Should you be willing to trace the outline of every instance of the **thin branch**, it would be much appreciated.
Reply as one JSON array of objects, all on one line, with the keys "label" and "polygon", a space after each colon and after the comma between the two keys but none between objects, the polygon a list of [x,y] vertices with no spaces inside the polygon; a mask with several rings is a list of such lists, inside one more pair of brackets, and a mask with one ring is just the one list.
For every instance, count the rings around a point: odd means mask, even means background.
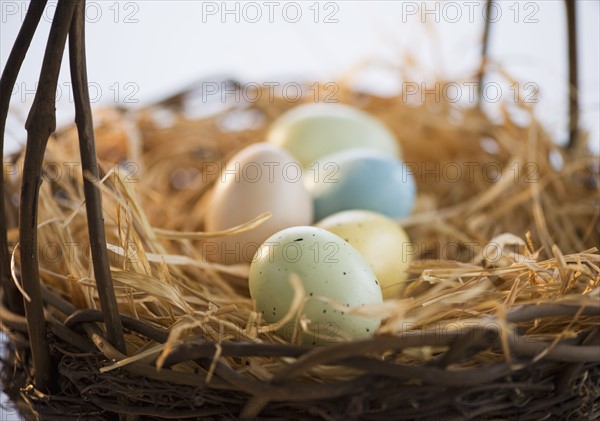
[{"label": "thin branch", "polygon": [[493,2],[492,0],[487,0],[485,9],[484,20],[484,30],[481,51],[481,56],[480,67],[477,74],[477,83],[478,91],[477,106],[480,107],[483,96],[483,83],[485,75],[485,70],[487,65],[488,57],[488,51],[490,31],[491,27],[490,16],[490,10],[492,6]]},{"label": "thin branch", "polygon": [[120,352],[126,353],[122,324],[114,291],[107,252],[102,207],[102,198],[99,188],[84,175],[87,174],[95,180],[99,179],[92,115],[88,87],[85,48],[85,0],[83,0],[76,12],[76,18],[72,20],[69,38],[69,52],[71,77],[76,111],[75,120],[78,129],[80,152],[84,177],[84,191],[88,223],[88,228],[94,273],[108,338]]},{"label": "thin branch", "polygon": [[[165,343],[168,338],[168,332],[161,328],[155,326],[143,320],[137,319],[127,315],[120,315],[124,327],[136,333],[144,336],[159,343]],[[64,320],[64,325],[68,328],[72,328],[77,325],[82,323],[103,322],[104,320],[104,316],[103,312],[97,309],[82,309],[75,311],[68,317]]]},{"label": "thin branch", "polygon": [[569,131],[568,148],[571,149],[575,148],[579,133],[579,93],[578,70],[577,26],[576,13],[576,4],[575,0],[565,0],[567,22],[568,54],[569,87],[568,91],[569,99]]},{"label": "thin branch", "polygon": [[[25,57],[44,10],[47,0],[32,0],[21,28],[18,34],[0,79],[0,155],[4,160],[4,137],[12,90],[16,81]],[[5,292],[6,306],[14,312],[20,314],[24,313],[21,295],[11,280],[8,245],[6,207],[4,197],[5,193],[4,180],[4,169],[0,173],[0,285]]]},{"label": "thin branch", "polygon": [[19,233],[21,252],[20,258],[23,287],[32,301],[24,301],[33,361],[35,386],[42,390],[48,389],[52,384],[55,367],[51,364],[47,339],[39,275],[37,241],[38,200],[44,154],[49,136],[56,130],[55,99],[58,78],[64,49],[69,28],[77,1],[67,0],[60,0],[57,6],[44,56],[38,87],[31,110],[26,121],[27,138],[21,190],[21,203],[19,215]]}]

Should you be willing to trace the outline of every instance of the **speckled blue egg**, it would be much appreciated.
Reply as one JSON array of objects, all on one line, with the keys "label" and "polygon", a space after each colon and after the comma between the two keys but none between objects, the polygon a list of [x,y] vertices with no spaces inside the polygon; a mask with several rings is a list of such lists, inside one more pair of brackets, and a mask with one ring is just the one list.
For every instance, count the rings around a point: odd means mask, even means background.
[{"label": "speckled blue egg", "polygon": [[413,175],[402,161],[394,157],[365,149],[353,149],[329,155],[309,165],[304,181],[306,189],[313,196],[315,220],[319,220],[337,212],[354,209],[368,210],[378,212],[391,218],[399,218],[408,216],[413,209],[416,197],[416,187]]},{"label": "speckled blue egg", "polygon": [[[257,310],[268,323],[279,322],[290,310],[294,295],[294,289],[289,281],[292,274],[297,275],[302,283],[305,295],[305,302],[301,308],[303,318],[308,321],[306,329],[298,338],[302,344],[324,344],[337,341],[342,337],[358,338],[370,336],[379,328],[381,318],[355,314],[349,309],[382,303],[382,292],[378,281],[369,264],[355,248],[338,236],[321,228],[305,226],[298,226],[285,229],[273,235],[263,243],[257,252],[250,267],[249,280],[249,291]],[[299,319],[297,314],[294,320],[281,328],[279,334],[289,340],[293,339],[295,331],[302,332],[300,323],[296,323]]]}]

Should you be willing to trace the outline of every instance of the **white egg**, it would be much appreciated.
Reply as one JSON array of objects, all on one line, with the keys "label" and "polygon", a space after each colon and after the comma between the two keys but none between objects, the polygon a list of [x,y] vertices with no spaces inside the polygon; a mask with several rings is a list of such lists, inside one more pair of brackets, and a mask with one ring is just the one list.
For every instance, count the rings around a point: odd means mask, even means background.
[{"label": "white egg", "polygon": [[227,163],[213,189],[205,218],[205,231],[218,231],[228,229],[247,222],[265,212],[272,212],[272,217],[262,224],[248,231],[203,242],[204,254],[210,260],[229,264],[250,262],[259,246],[271,235],[285,228],[298,225],[306,225],[312,223],[313,207],[311,199],[303,185],[301,167],[287,151],[268,143],[256,143],[235,154]]},{"label": "white egg", "polygon": [[[347,242],[330,232],[316,227],[301,226],[286,229],[274,234],[260,247],[250,268],[249,283],[250,294],[254,302],[256,311],[261,313],[265,321],[271,323],[280,322],[291,308],[294,290],[290,282],[290,276],[295,273],[302,283],[306,300],[301,310],[301,316],[309,320],[308,328],[300,337],[303,344],[323,344],[337,340],[341,337],[359,338],[371,335],[378,329],[381,320],[376,317],[348,313],[351,308],[381,303],[382,296],[378,281],[369,265],[360,254]],[[279,333],[288,340],[292,339],[295,329],[300,329],[295,317],[292,321],[284,326]],[[336,303],[336,305],[323,301],[322,297]]]},{"label": "white egg", "polygon": [[382,122],[365,112],[347,105],[331,103],[312,103],[298,106],[283,114],[273,123],[267,136],[267,141],[286,149],[305,167],[327,155],[349,149],[356,148],[366,148],[378,151],[388,156],[399,157],[399,147],[394,135]]},{"label": "white egg", "polygon": [[317,226],[325,229],[339,236],[356,248],[370,265],[379,281],[384,299],[395,298],[400,294],[404,287],[407,277],[407,270],[412,259],[413,244],[411,243],[407,234],[397,222],[383,215],[373,212],[361,210],[350,210],[333,214],[319,222]]}]

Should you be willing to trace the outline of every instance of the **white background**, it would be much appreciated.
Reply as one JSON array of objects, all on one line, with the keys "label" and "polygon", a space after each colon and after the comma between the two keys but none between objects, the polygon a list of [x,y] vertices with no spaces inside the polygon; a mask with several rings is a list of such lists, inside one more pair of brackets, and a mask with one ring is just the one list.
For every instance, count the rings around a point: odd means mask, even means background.
[{"label": "white background", "polygon": [[[362,87],[369,87],[380,93],[397,93],[404,83],[430,83],[437,76],[450,80],[464,80],[477,68],[485,1],[376,1],[298,2],[274,1],[243,2],[169,1],[160,0],[126,1],[101,0],[87,2],[87,44],[90,91],[96,105],[141,106],[200,79],[219,81],[221,76],[232,76],[245,82],[334,81],[358,64],[371,59],[402,69],[406,67],[406,54],[414,55],[422,71],[401,81],[394,72],[369,71],[360,79]],[[490,56],[505,67],[531,93],[534,86],[540,86],[536,114],[561,143],[566,139],[566,100],[567,78],[566,21],[563,1],[505,1],[499,1],[491,14],[493,21]],[[592,132],[593,149],[597,151],[600,128],[599,105],[599,38],[599,1],[578,0],[581,96],[581,104],[584,111],[582,125]],[[48,10],[43,19],[12,96],[13,109],[8,140],[9,148],[13,148],[24,140],[23,121],[32,99],[43,51],[56,1],[50,0]],[[0,63],[4,65],[27,8],[27,1],[0,0],[1,10]],[[59,123],[72,121],[67,60],[60,81]],[[500,102],[514,101],[514,93],[506,84],[500,94]],[[498,93],[491,88],[486,106],[492,110]],[[468,102],[468,87],[464,88],[461,100]]]}]

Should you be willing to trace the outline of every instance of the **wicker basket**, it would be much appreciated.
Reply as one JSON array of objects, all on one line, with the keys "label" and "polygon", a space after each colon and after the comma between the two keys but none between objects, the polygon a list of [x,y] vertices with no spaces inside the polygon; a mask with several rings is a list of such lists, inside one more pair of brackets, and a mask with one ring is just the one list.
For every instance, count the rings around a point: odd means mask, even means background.
[{"label": "wicker basket", "polygon": [[[391,320],[419,320],[404,328],[389,328],[368,339],[342,342],[314,348],[273,340],[219,339],[196,331],[177,342],[169,340],[172,332],[162,324],[128,311],[115,292],[123,279],[116,277],[107,253],[105,228],[106,204],[127,190],[119,181],[106,181],[107,163],[132,158],[132,149],[141,162],[173,169],[180,165],[200,165],[204,159],[221,159],[262,136],[264,128],[230,132],[219,123],[241,111],[238,106],[211,118],[192,120],[182,118],[187,91],[138,112],[107,110],[93,131],[87,91],[82,2],[59,0],[37,93],[27,124],[27,149],[11,157],[11,163],[23,163],[23,177],[1,179],[7,200],[15,197],[21,182],[20,201],[1,201],[3,242],[12,246],[2,254],[2,293],[0,321],[9,339],[2,379],[23,416],[45,420],[98,419],[368,419],[475,419],[600,419],[600,275],[597,236],[598,209],[593,209],[598,173],[577,129],[576,95],[571,107],[571,150],[560,151],[565,162],[563,171],[552,170],[549,153],[557,149],[537,124],[524,128],[511,123],[493,124],[478,108],[463,112],[463,127],[446,123],[455,110],[449,103],[436,110],[426,104],[411,107],[394,98],[380,98],[342,89],[340,100],[359,106],[385,120],[393,130],[400,133],[406,160],[426,164],[460,158],[483,163],[492,160],[505,170],[514,156],[534,159],[540,170],[540,186],[551,185],[553,193],[542,197],[537,190],[519,202],[520,193],[531,191],[522,179],[504,193],[495,183],[471,183],[469,188],[420,181],[421,210],[435,209],[406,222],[411,237],[442,245],[453,232],[475,230],[486,242],[505,230],[528,236],[523,252],[531,259],[491,263],[484,258],[465,259],[458,255],[431,264],[427,250],[411,265],[412,282],[396,305],[401,311],[385,307]],[[86,307],[83,289],[69,279],[70,273],[48,274],[48,257],[39,255],[36,245],[57,232],[36,227],[39,212],[62,207],[66,189],[84,195],[88,236],[97,240],[90,249],[95,308]],[[143,207],[153,224],[168,228],[185,228],[185,214],[200,210],[206,183],[191,197],[180,194],[170,181],[148,175],[140,189],[152,189],[182,211],[181,219],[173,222],[151,206]],[[53,96],[67,34],[77,113],[77,127],[60,131],[47,141],[55,129]],[[2,125],[7,118],[9,93],[46,2],[33,1],[2,77]],[[472,308],[453,301],[451,293],[444,295],[443,315],[430,315],[428,321],[415,319],[412,312],[432,304],[424,301],[435,283],[458,282],[474,288],[468,297],[479,304]],[[81,153],[82,177],[58,188],[40,188],[44,159],[70,160]],[[282,101],[258,102],[246,107],[264,117],[264,127],[292,104]],[[583,207],[558,215],[548,213],[558,197]],[[497,139],[501,150],[492,158],[482,151],[480,139],[485,136]],[[165,110],[175,116],[175,123],[163,128],[153,117]],[[571,46],[574,52],[574,4],[567,1]],[[232,296],[244,293],[244,283],[229,277]],[[145,344],[135,360],[126,350],[131,344]],[[228,306],[222,303],[207,308],[214,315]],[[445,229],[437,231],[430,225],[442,217]],[[424,144],[418,136],[422,132],[437,138]],[[510,211],[502,210],[513,195],[518,199]],[[489,294],[491,304],[476,300],[476,294]],[[141,138],[138,150],[123,141]],[[530,294],[531,300],[515,300],[515,294]],[[457,197],[447,198],[448,188],[458,189]],[[94,133],[98,139],[100,163],[96,158]],[[451,288],[453,294],[466,293],[459,285]],[[252,339],[249,323],[240,330]],[[166,143],[174,137],[184,138],[177,143]],[[571,82],[577,87],[573,64]],[[160,354],[150,348],[162,345]],[[147,206],[153,196],[145,194]],[[79,138],[80,151],[73,144]]]}]

